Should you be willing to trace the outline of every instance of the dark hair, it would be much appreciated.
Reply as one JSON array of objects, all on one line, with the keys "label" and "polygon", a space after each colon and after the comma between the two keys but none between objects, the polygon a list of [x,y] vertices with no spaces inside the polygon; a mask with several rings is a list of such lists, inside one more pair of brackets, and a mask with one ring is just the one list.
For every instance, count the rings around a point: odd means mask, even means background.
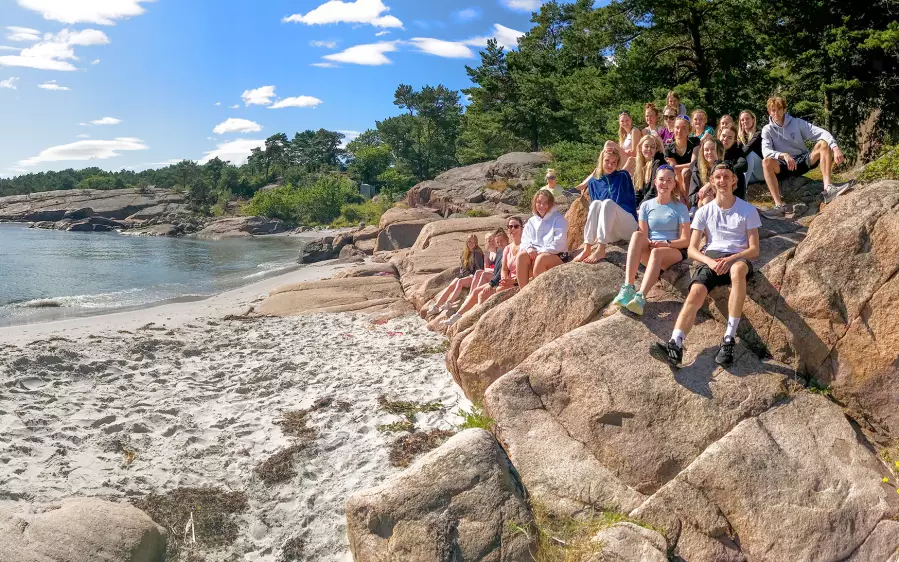
[{"label": "dark hair", "polygon": [[734,167],[732,162],[728,160],[716,160],[712,167],[712,173],[717,170],[721,169],[725,169],[731,171],[729,172],[734,173]]},{"label": "dark hair", "polygon": [[519,224],[520,226],[524,226],[524,222],[518,215],[514,215],[507,218],[507,223],[508,225],[508,221],[512,221],[513,220]]}]

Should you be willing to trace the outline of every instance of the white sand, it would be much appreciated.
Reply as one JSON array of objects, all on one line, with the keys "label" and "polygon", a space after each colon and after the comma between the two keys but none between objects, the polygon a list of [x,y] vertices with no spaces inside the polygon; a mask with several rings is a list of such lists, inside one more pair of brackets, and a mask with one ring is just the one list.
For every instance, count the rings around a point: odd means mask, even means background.
[{"label": "white sand", "polygon": [[[278,560],[283,543],[297,536],[305,542],[305,560],[350,561],[346,545],[344,503],[349,492],[375,485],[400,470],[388,465],[388,446],[398,435],[380,433],[376,426],[402,420],[379,409],[377,397],[383,394],[392,400],[441,401],[444,411],[418,415],[417,427],[453,429],[459,408],[469,406],[445,369],[443,354],[402,356],[407,349],[439,345],[443,338],[427,331],[422,320],[411,316],[375,326],[365,316],[348,314],[222,322],[221,316],[245,307],[274,285],[331,274],[324,268],[308,268],[199,302],[173,304],[127,313],[0,329],[0,496],[0,504],[15,501],[45,502],[76,495],[128,498],[181,487],[210,486],[246,492],[251,507],[240,523],[240,537],[229,549],[207,559]],[[309,415],[309,425],[318,433],[310,449],[298,454],[296,477],[282,484],[266,485],[252,471],[258,464],[294,442],[274,423],[286,411],[308,408],[325,397],[335,402]],[[135,450],[138,456],[129,466],[124,460],[123,448]]]}]

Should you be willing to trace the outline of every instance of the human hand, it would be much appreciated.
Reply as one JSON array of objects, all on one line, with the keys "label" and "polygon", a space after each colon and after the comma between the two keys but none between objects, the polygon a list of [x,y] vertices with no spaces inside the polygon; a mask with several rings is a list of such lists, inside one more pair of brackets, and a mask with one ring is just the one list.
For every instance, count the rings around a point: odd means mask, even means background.
[{"label": "human hand", "polygon": [[722,275],[726,274],[732,266],[733,261],[731,256],[726,257],[715,260],[715,265],[713,269],[717,274]]},{"label": "human hand", "polygon": [[787,167],[790,171],[795,171],[797,167],[796,161],[789,154],[783,153],[782,156],[783,161],[786,163]]},{"label": "human hand", "polygon": [[[500,281],[499,286],[503,288],[512,288],[514,285],[514,280],[510,278],[505,278]],[[493,289],[489,290],[492,294],[493,290]]]},{"label": "human hand", "polygon": [[532,259],[530,260],[535,260],[537,256],[537,253],[535,249],[531,248],[527,250],[527,255]]},{"label": "human hand", "polygon": [[698,200],[702,200],[714,198],[714,191],[710,184],[707,184],[701,188],[698,193]]},{"label": "human hand", "polygon": [[833,150],[834,162],[837,166],[843,163],[845,159],[843,153],[839,147],[835,147]]}]

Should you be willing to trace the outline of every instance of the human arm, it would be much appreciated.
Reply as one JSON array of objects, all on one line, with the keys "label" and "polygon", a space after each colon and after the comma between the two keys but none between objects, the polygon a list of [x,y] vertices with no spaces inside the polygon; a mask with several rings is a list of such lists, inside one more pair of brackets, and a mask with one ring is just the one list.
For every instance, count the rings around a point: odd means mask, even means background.
[{"label": "human arm", "polygon": [[528,252],[533,249],[535,244],[536,230],[531,219],[526,222],[522,236],[520,247],[520,251]]},{"label": "human arm", "polygon": [[736,262],[742,259],[751,260],[757,258],[760,252],[759,245],[759,237],[758,228],[752,228],[747,231],[747,237],[749,246],[746,250],[715,260],[715,265],[711,268],[720,275],[727,273]]},{"label": "human arm", "polygon": [[550,235],[544,241],[543,247],[538,249],[540,253],[560,254],[568,251],[567,242],[568,220],[562,215],[557,213],[553,219]]},{"label": "human arm", "polygon": [[477,251],[474,255],[475,271],[483,271],[485,263],[485,257],[483,251]]},{"label": "human arm", "polygon": [[587,176],[581,183],[574,187],[577,189],[582,192],[585,190],[590,180],[594,178],[594,176],[595,172]]},{"label": "human arm", "polygon": [[688,250],[688,257],[696,261],[714,268],[716,264],[715,260],[707,256],[701,252],[701,246],[704,233],[703,231],[695,229],[695,224],[693,225]]}]

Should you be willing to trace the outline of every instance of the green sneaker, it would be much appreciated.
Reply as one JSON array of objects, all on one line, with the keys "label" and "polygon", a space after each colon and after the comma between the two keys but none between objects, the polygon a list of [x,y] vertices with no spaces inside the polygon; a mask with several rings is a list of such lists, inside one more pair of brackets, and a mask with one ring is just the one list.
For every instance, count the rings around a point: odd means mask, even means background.
[{"label": "green sneaker", "polygon": [[626,283],[628,284],[623,284],[617,296],[613,299],[612,304],[621,308],[626,307],[634,297],[635,293],[635,288],[632,284]]},{"label": "green sneaker", "polygon": [[628,310],[638,315],[643,315],[646,302],[645,296],[641,292],[637,292],[632,299],[626,306]]}]

